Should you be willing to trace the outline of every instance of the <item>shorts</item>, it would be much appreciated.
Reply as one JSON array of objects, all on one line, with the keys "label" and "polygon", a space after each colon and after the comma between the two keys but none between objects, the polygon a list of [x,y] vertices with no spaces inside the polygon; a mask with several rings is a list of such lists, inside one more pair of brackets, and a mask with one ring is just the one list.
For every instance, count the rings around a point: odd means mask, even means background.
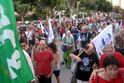
[{"label": "shorts", "polygon": [[53,72],[56,77],[58,77],[60,74],[60,70],[54,70],[54,72]]}]

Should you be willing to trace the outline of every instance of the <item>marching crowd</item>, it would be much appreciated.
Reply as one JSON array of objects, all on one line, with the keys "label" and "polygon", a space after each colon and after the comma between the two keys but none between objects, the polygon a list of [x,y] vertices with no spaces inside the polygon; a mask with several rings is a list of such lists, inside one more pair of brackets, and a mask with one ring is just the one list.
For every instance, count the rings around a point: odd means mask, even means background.
[{"label": "marching crowd", "polygon": [[[77,62],[76,67],[76,68],[72,74],[74,75],[71,75],[76,77],[72,79],[70,79],[72,83],[102,83],[124,83],[123,79],[124,79],[123,73],[124,69],[123,70],[124,64],[124,31],[122,25],[121,19],[114,19],[110,14],[102,13],[97,13],[94,17],[94,14],[83,19],[81,18],[76,18],[74,19],[68,18],[64,16],[63,17],[60,21],[54,18],[53,17],[51,23],[54,36],[54,38],[52,42],[48,43],[49,26],[49,23],[47,22],[48,18],[44,23],[40,20],[39,19],[36,25],[32,21],[28,26],[24,27],[19,24],[17,24],[18,29],[19,33],[19,39],[25,55],[27,57],[28,55],[27,62],[28,60],[35,79],[34,79],[30,82],[43,83],[51,83],[51,76],[54,74],[58,83],[61,83],[60,78],[59,79],[61,69],[60,68],[61,64],[60,63],[60,56],[61,58],[59,51],[57,47],[57,41],[61,41],[61,49],[63,53],[63,64],[64,64],[66,68],[71,69],[72,63],[73,63]],[[112,25],[114,36],[114,42],[105,45],[103,49],[103,53],[100,58],[99,58],[97,53],[96,53],[94,45],[90,41],[97,36],[105,27],[111,24]],[[76,81],[73,80],[76,79]]]}]

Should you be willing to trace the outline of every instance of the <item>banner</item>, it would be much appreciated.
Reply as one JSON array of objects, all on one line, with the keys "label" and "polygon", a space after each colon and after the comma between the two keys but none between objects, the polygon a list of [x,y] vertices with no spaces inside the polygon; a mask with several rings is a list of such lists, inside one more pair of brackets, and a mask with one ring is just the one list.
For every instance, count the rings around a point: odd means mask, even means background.
[{"label": "banner", "polygon": [[0,0],[0,82],[3,83],[29,83],[29,81],[33,79],[33,75],[26,60],[19,43],[18,36],[16,29],[16,23],[14,13],[13,0]]},{"label": "banner", "polygon": [[49,17],[48,22],[48,28],[49,26],[48,33],[48,43],[51,43],[53,41],[54,37],[53,29],[52,28],[51,19]]},{"label": "banner", "polygon": [[109,44],[114,42],[113,33],[112,25],[109,25],[102,31],[91,41],[94,45],[97,53],[98,53],[100,59],[100,55],[103,53],[102,50],[106,44]]}]

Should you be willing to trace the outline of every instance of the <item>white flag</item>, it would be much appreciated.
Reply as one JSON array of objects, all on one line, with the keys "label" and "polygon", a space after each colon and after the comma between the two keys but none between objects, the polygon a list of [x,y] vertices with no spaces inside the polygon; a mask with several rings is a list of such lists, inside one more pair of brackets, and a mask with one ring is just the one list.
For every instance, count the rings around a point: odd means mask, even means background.
[{"label": "white flag", "polygon": [[45,28],[44,29],[43,22],[41,20],[37,20],[39,21],[39,24],[36,26],[42,30],[42,33],[48,35],[48,33]]},{"label": "white flag", "polygon": [[48,19],[48,29],[49,27],[48,32],[48,43],[51,43],[53,41],[54,37],[53,31],[51,23],[51,19]]},{"label": "white flag", "polygon": [[103,53],[102,50],[106,44],[109,44],[114,42],[113,34],[112,25],[109,25],[102,31],[91,41],[94,45],[97,53],[98,53],[100,59],[100,55]]}]

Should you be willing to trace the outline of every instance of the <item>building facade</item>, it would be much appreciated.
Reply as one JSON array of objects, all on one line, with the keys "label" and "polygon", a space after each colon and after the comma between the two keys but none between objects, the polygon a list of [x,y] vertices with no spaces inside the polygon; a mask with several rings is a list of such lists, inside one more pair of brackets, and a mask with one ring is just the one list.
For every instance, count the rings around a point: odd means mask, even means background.
[{"label": "building facade", "polygon": [[124,9],[124,3],[123,5],[124,1],[124,0],[106,0],[112,3],[114,7],[115,6],[118,6],[123,9]]}]

